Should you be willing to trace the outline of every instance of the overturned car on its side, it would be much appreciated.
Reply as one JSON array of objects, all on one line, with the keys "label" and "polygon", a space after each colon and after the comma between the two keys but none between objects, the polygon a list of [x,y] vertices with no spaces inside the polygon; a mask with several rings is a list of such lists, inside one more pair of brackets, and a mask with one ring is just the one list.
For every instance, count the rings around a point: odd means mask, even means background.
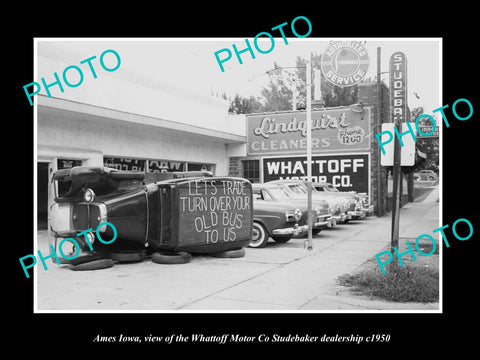
[{"label": "overturned car on its side", "polygon": [[[209,254],[216,256],[243,256],[244,248],[251,241],[253,220],[252,187],[248,180],[231,177],[216,177],[207,172],[148,173],[117,170],[105,167],[75,167],[56,171],[51,178],[55,198],[50,210],[49,238],[54,250],[66,256],[59,256],[60,263],[68,263],[73,270],[85,270],[112,266],[114,262],[126,262],[141,261],[148,257],[156,263],[184,263],[190,261],[192,253]],[[69,238],[76,241],[62,241]],[[60,244],[67,247],[59,249]],[[74,259],[72,253],[78,254]]]}]

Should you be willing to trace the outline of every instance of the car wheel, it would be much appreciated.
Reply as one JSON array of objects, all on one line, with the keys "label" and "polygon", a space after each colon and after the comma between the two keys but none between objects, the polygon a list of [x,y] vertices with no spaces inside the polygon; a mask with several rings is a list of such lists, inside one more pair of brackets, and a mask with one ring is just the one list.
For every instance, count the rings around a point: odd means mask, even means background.
[{"label": "car wheel", "polygon": [[252,238],[248,246],[253,248],[257,248],[264,247],[268,241],[269,236],[266,229],[263,224],[262,224],[258,222],[254,221],[253,226],[253,231]]},{"label": "car wheel", "polygon": [[125,263],[138,262],[144,261],[146,257],[146,251],[144,250],[122,250],[124,251],[120,251],[111,253],[111,256],[112,260]]},{"label": "car wheel", "polygon": [[272,236],[272,238],[275,242],[280,243],[285,243],[289,241],[292,237],[293,236]]},{"label": "car wheel", "polygon": [[189,263],[192,259],[192,255],[186,252],[176,252],[156,251],[158,252],[154,252],[151,256],[151,260],[155,263],[162,264],[182,264]]},{"label": "car wheel", "polygon": [[314,236],[319,234],[322,230],[323,229],[312,229],[312,235]]},{"label": "car wheel", "polygon": [[97,270],[106,268],[113,267],[114,263],[113,259],[105,258],[103,259],[99,259],[81,263],[77,265],[71,264],[69,265],[69,269],[75,271]]},{"label": "car wheel", "polygon": [[214,253],[210,253],[209,255],[213,257],[220,258],[240,258],[245,256],[245,249],[243,248],[239,249],[229,250],[226,251]]},{"label": "car wheel", "polygon": [[75,266],[93,261],[106,259],[110,259],[110,256],[103,253],[97,252],[88,252],[71,260],[70,259],[70,264],[74,266]]}]

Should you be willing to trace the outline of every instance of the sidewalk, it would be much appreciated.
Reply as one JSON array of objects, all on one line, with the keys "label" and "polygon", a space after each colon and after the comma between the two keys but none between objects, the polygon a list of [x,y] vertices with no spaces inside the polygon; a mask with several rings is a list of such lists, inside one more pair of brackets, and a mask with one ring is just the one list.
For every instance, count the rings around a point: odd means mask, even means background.
[{"label": "sidewalk", "polygon": [[[439,227],[439,193],[438,186],[421,202],[415,202],[406,204],[400,212],[399,251],[401,252],[407,250],[405,244],[408,239],[412,245],[416,238],[422,234],[431,234],[438,244],[438,233],[433,235],[432,230]],[[372,300],[365,296],[349,295],[348,291],[339,290],[336,294],[322,294],[300,308],[304,310],[321,309],[362,310],[366,311],[371,310],[393,310],[406,311],[410,310],[425,311],[440,311],[439,303],[430,303],[426,304],[418,303],[396,303],[378,300]],[[372,256],[377,253],[384,250],[389,250],[390,246],[390,238],[388,238],[383,247],[374,252]],[[382,218],[388,226],[391,226],[391,214]],[[352,271],[345,271],[346,274]]]}]

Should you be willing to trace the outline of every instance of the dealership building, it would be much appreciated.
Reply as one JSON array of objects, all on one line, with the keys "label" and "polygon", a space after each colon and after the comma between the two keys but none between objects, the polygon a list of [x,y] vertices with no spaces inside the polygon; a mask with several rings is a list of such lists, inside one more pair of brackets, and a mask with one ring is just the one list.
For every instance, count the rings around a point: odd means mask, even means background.
[{"label": "dealership building", "polygon": [[[207,170],[217,175],[227,175],[229,171],[229,154],[230,146],[247,142],[244,117],[228,116],[228,101],[170,85],[121,67],[115,71],[106,74],[97,69],[97,79],[87,79],[88,73],[84,73],[84,82],[74,89],[63,85],[63,93],[57,84],[50,87],[51,98],[43,92],[36,96],[36,158],[38,227],[45,227],[48,214],[48,205],[54,200],[49,185],[49,179],[55,170],[77,166],[106,166],[124,170],[136,170],[148,172],[200,170]],[[62,70],[84,58],[86,54],[75,53],[60,46],[41,42],[38,47],[37,54],[38,73],[51,75],[45,77],[47,85],[54,82],[54,72],[62,79]],[[70,82],[74,82],[74,71],[70,71]]]},{"label": "dealership building", "polygon": [[[51,97],[41,93],[35,98],[36,132],[36,163],[38,228],[46,228],[49,204],[54,200],[48,181],[54,171],[75,166],[105,166],[125,170],[136,170],[145,172],[207,170],[218,176],[230,175],[246,178],[255,183],[284,178],[301,178],[306,175],[306,139],[305,128],[306,114],[304,110],[242,115],[230,115],[228,101],[149,78],[126,68],[120,68],[105,75],[98,70],[98,78],[87,81],[87,73],[81,85],[73,88],[65,86],[63,93],[57,85],[50,87]],[[358,92],[359,104],[335,108],[314,108],[312,112],[312,174],[317,181],[329,181],[344,191],[368,192],[377,215],[383,215],[386,208],[386,170],[379,165],[379,149],[374,135],[381,131],[380,124],[388,119],[388,88],[381,84],[382,108],[377,110],[377,83],[360,83]],[[37,47],[37,73],[50,75],[45,77],[48,83],[54,83],[53,74],[77,62],[86,56],[46,42]]]}]

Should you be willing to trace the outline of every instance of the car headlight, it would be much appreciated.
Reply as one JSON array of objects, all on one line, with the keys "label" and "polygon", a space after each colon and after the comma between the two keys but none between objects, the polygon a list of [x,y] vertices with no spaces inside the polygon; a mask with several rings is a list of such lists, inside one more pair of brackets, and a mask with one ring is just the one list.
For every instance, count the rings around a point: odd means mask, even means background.
[{"label": "car headlight", "polygon": [[300,209],[298,207],[295,211],[294,216],[295,220],[298,221],[301,219],[302,215],[302,213]]},{"label": "car headlight", "polygon": [[301,218],[302,214],[300,210],[298,208],[294,210],[286,210],[285,214],[286,222],[298,221]]},{"label": "car headlight", "polygon": [[94,200],[95,196],[95,194],[92,189],[88,188],[84,191],[83,198],[85,202],[92,202]]},{"label": "car headlight", "polygon": [[92,244],[93,244],[95,240],[95,234],[94,236],[93,232],[87,232],[86,235],[87,238],[91,245]]}]

